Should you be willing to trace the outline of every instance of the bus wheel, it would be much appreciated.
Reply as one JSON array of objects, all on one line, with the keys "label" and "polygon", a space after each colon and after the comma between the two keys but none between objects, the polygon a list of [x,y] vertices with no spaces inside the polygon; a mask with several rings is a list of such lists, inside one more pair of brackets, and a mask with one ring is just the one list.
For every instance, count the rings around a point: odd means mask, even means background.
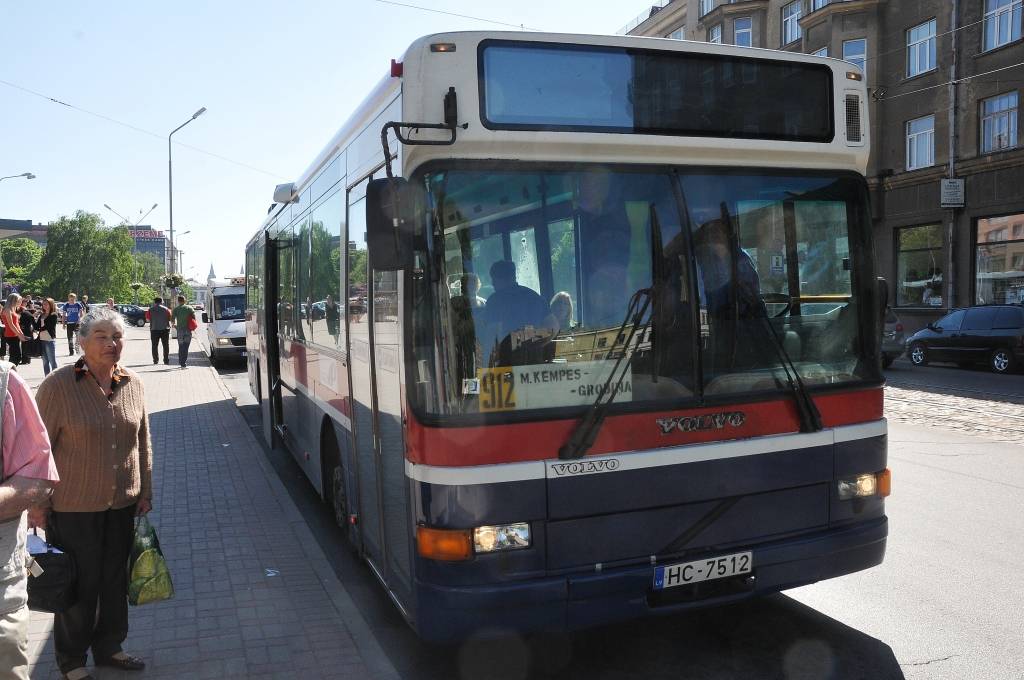
[{"label": "bus wheel", "polygon": [[344,469],[333,426],[328,423],[322,438],[322,454],[324,462],[324,499],[333,512],[336,523],[349,539],[349,523],[348,504],[344,478]]},{"label": "bus wheel", "polygon": [[928,363],[927,351],[923,344],[919,343],[914,343],[909,350],[908,355],[913,365],[918,366],[926,366]]}]

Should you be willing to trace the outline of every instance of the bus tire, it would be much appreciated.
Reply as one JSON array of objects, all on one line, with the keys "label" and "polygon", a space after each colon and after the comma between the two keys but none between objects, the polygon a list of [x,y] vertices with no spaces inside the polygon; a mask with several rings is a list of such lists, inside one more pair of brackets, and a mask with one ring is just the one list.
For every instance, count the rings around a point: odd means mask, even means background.
[{"label": "bus tire", "polygon": [[915,343],[908,349],[908,356],[914,366],[927,366],[929,361],[928,362],[927,350],[922,343]]},{"label": "bus tire", "polygon": [[321,452],[323,464],[323,478],[324,500],[328,507],[332,511],[336,525],[340,528],[346,541],[354,548],[350,531],[349,518],[349,507],[345,484],[344,466],[333,425],[327,421],[321,437]]}]

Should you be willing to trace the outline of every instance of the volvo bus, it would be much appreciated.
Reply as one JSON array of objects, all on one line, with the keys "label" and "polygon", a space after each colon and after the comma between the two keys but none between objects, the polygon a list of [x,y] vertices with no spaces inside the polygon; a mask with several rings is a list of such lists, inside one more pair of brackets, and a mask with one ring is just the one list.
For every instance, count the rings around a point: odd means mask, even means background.
[{"label": "volvo bus", "polygon": [[296,182],[278,186],[266,218],[248,245],[246,330],[250,384],[261,403],[264,437],[289,450],[409,623],[426,639],[449,640],[486,632],[567,630],[733,602],[866,569],[882,562],[888,534],[884,502],[890,488],[879,347],[885,288],[876,282],[866,179],[869,133],[862,71],[849,63],[801,54],[625,36],[465,32],[427,36],[413,43]]}]

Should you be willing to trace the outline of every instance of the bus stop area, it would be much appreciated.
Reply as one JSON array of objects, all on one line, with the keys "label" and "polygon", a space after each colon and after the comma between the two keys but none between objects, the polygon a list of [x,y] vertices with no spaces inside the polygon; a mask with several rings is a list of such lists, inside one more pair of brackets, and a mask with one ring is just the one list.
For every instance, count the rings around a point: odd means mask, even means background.
[{"label": "bus stop area", "polygon": [[[149,329],[128,328],[121,364],[138,373],[145,384],[153,447],[154,509],[150,515],[172,576],[176,596],[167,601],[129,609],[130,630],[124,650],[147,661],[147,670],[137,674],[104,668],[91,670],[96,678],[307,678],[393,678],[398,677],[326,558],[197,340],[192,343],[187,369],[151,362]],[[32,678],[59,678],[52,645],[53,615],[32,612],[29,653]],[[34,391],[43,378],[40,359],[18,369]],[[57,341],[58,364],[71,363],[64,341]]]}]

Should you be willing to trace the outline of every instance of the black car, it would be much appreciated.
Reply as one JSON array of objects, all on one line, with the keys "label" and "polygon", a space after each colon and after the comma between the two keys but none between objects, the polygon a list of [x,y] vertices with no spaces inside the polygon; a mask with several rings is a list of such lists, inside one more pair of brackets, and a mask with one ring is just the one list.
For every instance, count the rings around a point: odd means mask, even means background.
[{"label": "black car", "polygon": [[1024,305],[986,305],[955,310],[914,334],[907,341],[907,353],[914,366],[925,366],[931,361],[954,362],[962,366],[985,363],[996,373],[1008,373],[1024,363]]},{"label": "black car", "polygon": [[143,328],[146,324],[146,320],[145,316],[146,310],[138,306],[126,304],[117,305],[118,310],[125,319],[128,324]]}]

